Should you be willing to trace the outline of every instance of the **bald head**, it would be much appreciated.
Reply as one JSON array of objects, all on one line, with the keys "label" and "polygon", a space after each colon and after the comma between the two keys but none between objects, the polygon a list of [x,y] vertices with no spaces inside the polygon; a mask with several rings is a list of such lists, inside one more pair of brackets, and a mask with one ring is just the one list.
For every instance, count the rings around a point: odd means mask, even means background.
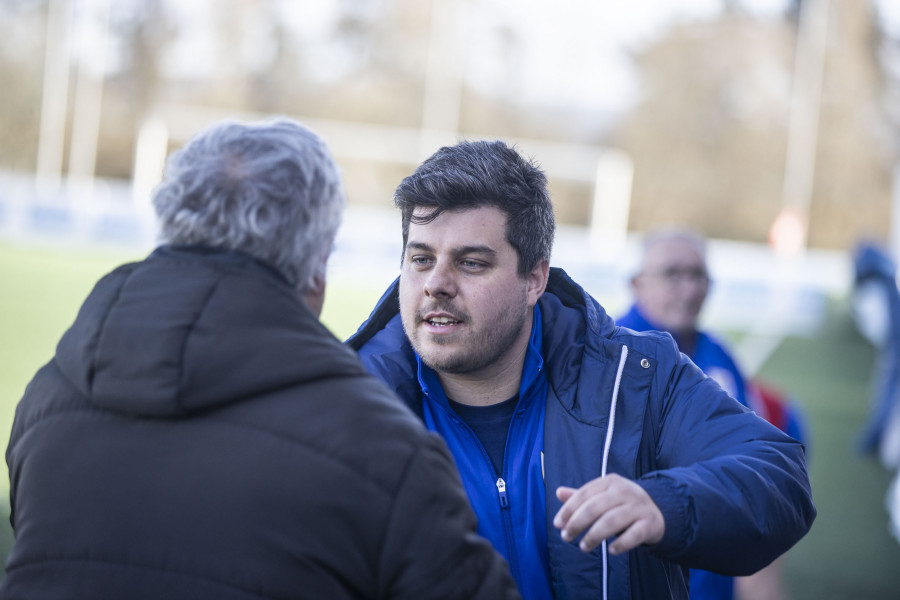
[{"label": "bald head", "polygon": [[644,316],[655,326],[670,332],[677,337],[689,335],[696,331],[699,314],[707,295],[709,282],[706,260],[706,242],[701,236],[689,231],[672,229],[660,231],[649,235],[644,242],[639,270],[632,278],[631,283],[636,303]]}]

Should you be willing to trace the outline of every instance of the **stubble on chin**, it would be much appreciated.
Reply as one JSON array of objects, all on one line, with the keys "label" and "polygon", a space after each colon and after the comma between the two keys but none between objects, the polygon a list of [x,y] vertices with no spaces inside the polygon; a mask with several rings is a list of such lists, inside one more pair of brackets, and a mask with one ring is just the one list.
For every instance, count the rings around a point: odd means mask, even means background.
[{"label": "stubble on chin", "polygon": [[425,365],[437,372],[457,373],[465,371],[466,355],[465,348],[459,349],[455,352],[450,348],[454,340],[447,336],[432,336],[418,328],[421,322],[417,322],[415,328],[411,333],[404,322],[404,329],[408,339],[414,350]]},{"label": "stubble on chin", "polygon": [[[407,330],[407,336],[422,362],[436,372],[459,375],[480,371],[489,367],[501,359],[514,345],[526,322],[527,313],[523,311],[520,315],[509,315],[494,327],[484,330],[466,331],[467,335],[431,336],[417,327],[411,336]],[[419,338],[420,332],[426,340]]]}]

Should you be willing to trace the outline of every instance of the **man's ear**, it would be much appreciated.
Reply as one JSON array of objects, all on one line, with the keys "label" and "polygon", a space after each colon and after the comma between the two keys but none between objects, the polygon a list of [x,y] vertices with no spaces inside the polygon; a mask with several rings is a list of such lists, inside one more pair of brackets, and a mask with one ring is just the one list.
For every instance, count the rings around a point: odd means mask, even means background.
[{"label": "man's ear", "polygon": [[314,275],[312,283],[303,294],[303,298],[310,309],[318,318],[320,316],[324,303],[326,285],[324,269]]},{"label": "man's ear", "polygon": [[639,272],[632,275],[632,276],[629,281],[630,281],[630,286],[633,292],[636,291],[639,285],[639,279],[641,275]]},{"label": "man's ear", "polygon": [[527,286],[526,291],[528,303],[529,306],[534,306],[545,291],[548,282],[549,274],[549,261],[543,260],[536,265],[526,277]]}]

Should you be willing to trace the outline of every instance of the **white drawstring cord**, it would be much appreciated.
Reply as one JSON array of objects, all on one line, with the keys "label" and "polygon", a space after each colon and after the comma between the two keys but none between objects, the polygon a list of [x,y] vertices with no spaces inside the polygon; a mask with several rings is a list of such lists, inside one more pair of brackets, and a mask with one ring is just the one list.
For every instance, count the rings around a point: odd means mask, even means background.
[{"label": "white drawstring cord", "polygon": [[[619,389],[624,368],[628,354],[628,347],[623,345],[618,368],[610,405],[609,419],[604,446],[601,469],[601,477],[605,476],[607,472],[608,457],[614,431],[617,402]],[[603,578],[602,584],[603,590],[603,600],[608,600],[608,570],[607,541],[603,539],[602,546],[602,556]]]}]

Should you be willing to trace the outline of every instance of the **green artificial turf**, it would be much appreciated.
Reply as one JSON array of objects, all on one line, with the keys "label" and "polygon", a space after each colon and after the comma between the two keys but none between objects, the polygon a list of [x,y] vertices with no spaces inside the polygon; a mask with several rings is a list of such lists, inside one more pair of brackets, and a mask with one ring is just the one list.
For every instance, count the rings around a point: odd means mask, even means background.
[{"label": "green artificial turf", "polygon": [[761,370],[760,375],[793,394],[805,410],[810,432],[809,457],[810,477],[818,515],[811,531],[786,557],[787,582],[793,598],[800,600],[886,600],[900,597],[900,542],[889,535],[885,493],[893,473],[882,467],[875,457],[862,455],[858,449],[858,439],[869,414],[871,384],[876,358],[875,349],[855,331],[845,300],[831,302],[828,318],[814,339],[786,339]]}]

